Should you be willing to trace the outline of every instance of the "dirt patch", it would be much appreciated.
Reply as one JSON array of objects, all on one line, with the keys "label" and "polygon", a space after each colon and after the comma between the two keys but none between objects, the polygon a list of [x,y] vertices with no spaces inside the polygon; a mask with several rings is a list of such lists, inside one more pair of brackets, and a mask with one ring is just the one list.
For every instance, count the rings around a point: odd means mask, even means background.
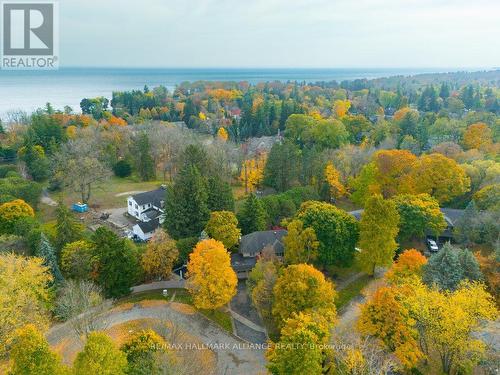
[{"label": "dirt patch", "polygon": [[138,191],[129,191],[115,194],[115,197],[128,196],[137,194],[142,193],[145,191],[136,190]]}]

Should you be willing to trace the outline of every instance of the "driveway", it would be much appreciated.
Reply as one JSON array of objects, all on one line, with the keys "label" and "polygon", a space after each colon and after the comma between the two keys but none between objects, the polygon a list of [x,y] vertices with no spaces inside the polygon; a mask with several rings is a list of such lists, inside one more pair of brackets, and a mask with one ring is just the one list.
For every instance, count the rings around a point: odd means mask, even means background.
[{"label": "driveway", "polygon": [[[244,341],[228,333],[197,312],[186,312],[181,308],[176,307],[182,304],[172,303],[167,303],[161,306],[143,307],[136,305],[130,309],[123,311],[119,309],[110,311],[102,317],[103,324],[109,328],[118,324],[140,319],[167,319],[173,323],[180,329],[194,336],[204,344],[210,347],[216,356],[217,364],[216,374],[261,374],[266,373],[264,351],[250,346]],[[64,323],[52,327],[47,334],[47,338],[51,346],[56,346],[65,340],[75,336],[69,323]]]},{"label": "driveway", "polygon": [[125,214],[127,211],[127,207],[121,207],[119,208],[115,208],[105,209],[104,211],[110,214],[109,218],[106,220],[116,227],[123,230],[133,228],[131,227],[137,222],[125,216]]}]

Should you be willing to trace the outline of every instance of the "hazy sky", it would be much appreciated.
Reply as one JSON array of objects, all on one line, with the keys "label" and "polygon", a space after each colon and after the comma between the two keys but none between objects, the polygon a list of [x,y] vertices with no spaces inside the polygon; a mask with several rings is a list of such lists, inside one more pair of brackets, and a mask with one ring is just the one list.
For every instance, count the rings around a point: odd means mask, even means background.
[{"label": "hazy sky", "polygon": [[61,66],[166,67],[500,67],[500,0],[134,0],[64,0],[60,3],[60,44]]}]

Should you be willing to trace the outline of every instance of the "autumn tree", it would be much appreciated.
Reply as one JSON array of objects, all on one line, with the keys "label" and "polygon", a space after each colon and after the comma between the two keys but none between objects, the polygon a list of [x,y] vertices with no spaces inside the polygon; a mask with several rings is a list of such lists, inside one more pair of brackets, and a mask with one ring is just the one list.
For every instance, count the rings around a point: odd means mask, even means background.
[{"label": "autumn tree", "polygon": [[257,155],[253,158],[244,160],[241,170],[240,178],[245,188],[245,193],[254,192],[261,184],[264,178],[264,169],[266,165],[267,155],[268,154],[262,153]]},{"label": "autumn tree", "polygon": [[319,244],[317,262],[325,265],[330,264],[337,264],[341,266],[349,266],[353,261],[355,249],[359,235],[359,224],[353,217],[344,211],[328,203],[313,201],[309,201],[302,204],[296,215],[296,219],[302,221],[305,228],[313,227]]},{"label": "autumn tree", "polygon": [[171,274],[173,266],[178,257],[178,250],[175,241],[168,236],[162,229],[157,229],[146,245],[146,250],[142,255],[141,264],[146,276],[150,280],[168,279]]},{"label": "autumn tree", "polygon": [[475,149],[484,150],[488,148],[492,143],[492,130],[485,123],[479,122],[481,123],[477,123],[469,125],[467,129],[463,135],[463,143],[466,149]]},{"label": "autumn tree", "polygon": [[263,207],[261,202],[254,194],[250,194],[247,198],[242,208],[237,215],[239,224],[243,234],[245,235],[257,231],[261,231],[266,229],[266,213]]},{"label": "autumn tree", "polygon": [[28,324],[20,328],[15,331],[10,357],[12,364],[9,375],[30,375],[34,374],[41,375],[62,375],[69,374],[68,369],[63,366],[59,357],[51,350],[47,341],[41,332],[32,324]]},{"label": "autumn tree", "polygon": [[16,199],[11,201],[4,203],[0,205],[0,231],[3,233],[12,233],[15,227],[16,223],[20,220],[27,218],[32,218],[35,216],[34,211],[31,206],[21,199]]},{"label": "autumn tree", "polygon": [[232,249],[238,243],[242,233],[238,227],[238,222],[234,213],[227,211],[215,211],[210,214],[210,218],[207,223],[205,230],[210,237],[223,243],[226,249]]},{"label": "autumn tree", "polygon": [[101,332],[92,332],[88,337],[83,350],[77,356],[74,362],[74,375],[100,374],[105,375],[125,375],[127,368],[127,361],[126,354],[119,350],[108,336]]},{"label": "autumn tree", "polygon": [[443,215],[440,209],[438,201],[426,193],[414,195],[408,194],[399,195],[393,198],[400,216],[399,231],[399,236],[400,241],[406,241],[411,239],[424,237],[427,231],[429,231],[437,236],[443,232],[447,225]]},{"label": "autumn tree", "polygon": [[447,242],[439,252],[431,256],[428,262],[424,267],[423,280],[427,285],[432,286],[434,285],[441,290],[456,290],[462,280],[478,281],[482,279],[482,275],[477,261],[472,252],[467,249],[457,249]]},{"label": "autumn tree", "polygon": [[413,249],[409,249],[400,254],[397,260],[393,264],[385,276],[387,280],[394,284],[398,284],[403,281],[416,277],[416,278],[420,279],[423,273],[423,267],[427,262],[427,258],[423,255],[417,250]]},{"label": "autumn tree", "polygon": [[56,221],[55,230],[56,234],[55,239],[55,245],[57,249],[59,254],[64,246],[69,243],[71,243],[81,239],[83,230],[83,226],[77,221],[69,209],[61,202],[57,205],[56,214]]},{"label": "autumn tree", "polygon": [[222,141],[225,142],[228,140],[229,136],[227,130],[225,128],[221,127],[217,132],[217,138]]},{"label": "autumn tree", "polygon": [[193,298],[193,303],[197,308],[206,309],[216,309],[228,303],[236,293],[237,277],[231,266],[229,254],[222,243],[213,239],[208,239],[198,243],[190,256],[187,267],[188,275],[188,289]]},{"label": "autumn tree", "polygon": [[399,230],[399,215],[395,205],[392,201],[383,199],[381,195],[375,195],[367,200],[364,211],[361,216],[359,246],[361,250],[359,257],[360,264],[365,271],[371,275],[373,275],[377,266],[390,266],[398,246],[395,239]]},{"label": "autumn tree", "polygon": [[315,311],[329,314],[332,319],[335,317],[335,310],[334,299],[336,294],[333,285],[330,281],[326,280],[323,274],[312,266],[304,264],[289,265],[279,277],[273,289],[274,295],[274,301],[272,313],[275,318],[278,327],[283,327],[286,322],[293,314],[302,312],[306,313]]},{"label": "autumn tree", "polygon": [[171,353],[167,353],[165,340],[154,331],[150,329],[146,329],[132,334],[121,347],[121,350],[126,354],[128,363],[127,375],[157,375],[164,374],[162,366],[162,361],[160,357],[164,357],[171,356]]},{"label": "autumn tree", "polygon": [[377,290],[368,302],[363,305],[361,309],[361,315],[357,324],[357,328],[361,334],[374,337],[381,341],[387,350],[394,353],[399,360],[406,368],[410,368],[414,367],[423,355],[418,346],[418,332],[411,317],[409,309],[402,303],[400,297],[395,289],[386,287],[382,287]]},{"label": "autumn tree", "polygon": [[328,186],[329,190],[329,195],[334,201],[340,198],[346,194],[346,188],[342,183],[340,179],[340,173],[331,162],[326,165],[324,173],[326,182]]},{"label": "autumn tree", "polygon": [[338,118],[341,118],[346,115],[351,106],[351,102],[348,100],[336,100],[334,103],[333,109],[335,114]]},{"label": "autumn tree", "polygon": [[135,284],[138,268],[138,263],[134,245],[127,240],[119,237],[114,233],[105,227],[99,227],[92,236],[92,242],[93,246],[92,250],[94,259],[96,260],[97,268],[96,280],[103,289],[106,297],[117,297],[128,294],[131,286]]},{"label": "autumn tree", "polygon": [[463,195],[470,189],[470,179],[465,173],[462,167],[453,160],[446,157],[440,154],[430,154],[421,156],[416,162],[408,176],[408,183],[412,186],[415,193],[426,193],[437,199],[440,204],[445,203],[456,197]]},{"label": "autumn tree", "polygon": [[195,165],[186,165],[180,172],[175,181],[173,186],[167,189],[165,208],[166,215],[164,225],[168,233],[175,239],[193,236],[198,236],[204,228],[209,217],[209,209],[207,203],[208,196],[206,182]]},{"label": "autumn tree", "polygon": [[0,355],[5,355],[12,344],[15,330],[29,323],[33,324],[36,328],[43,332],[48,328],[49,320],[49,316],[48,307],[51,299],[51,295],[47,284],[52,281],[52,276],[48,268],[44,266],[41,258],[32,257],[28,258],[11,254],[0,254],[0,287],[2,291],[0,294]]},{"label": "autumn tree", "polygon": [[304,228],[303,223],[299,220],[293,220],[288,224],[287,229],[288,231],[286,235],[283,239],[285,249],[284,258],[286,264],[313,263],[316,259],[318,255],[317,250],[319,246],[314,229],[312,227]]},{"label": "autumn tree", "polygon": [[316,312],[306,313],[300,312],[287,319],[281,331],[280,340],[276,343],[271,345],[266,354],[269,363],[267,367],[272,374],[281,375],[293,375],[312,374],[317,375],[327,373],[331,368],[332,364],[327,361],[328,351],[326,348],[330,337],[331,321],[323,315]]},{"label": "autumn tree", "polygon": [[92,273],[94,270],[94,261],[92,251],[92,245],[90,242],[83,240],[67,243],[61,251],[61,270],[66,277],[76,279],[87,280],[92,278]]}]

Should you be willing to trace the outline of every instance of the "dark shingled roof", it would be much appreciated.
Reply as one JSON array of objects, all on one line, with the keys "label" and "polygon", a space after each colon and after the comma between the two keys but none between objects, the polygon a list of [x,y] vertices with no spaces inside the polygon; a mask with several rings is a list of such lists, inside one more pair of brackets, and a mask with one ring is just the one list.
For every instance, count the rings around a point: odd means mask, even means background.
[{"label": "dark shingled roof", "polygon": [[132,198],[136,201],[138,205],[143,205],[149,203],[153,203],[153,205],[157,207],[161,207],[161,201],[164,201],[166,192],[164,188],[160,188],[155,190],[137,194],[132,196]]},{"label": "dark shingled roof", "polygon": [[282,238],[287,234],[287,230],[281,230],[259,231],[246,235],[241,238],[239,249],[239,254],[248,254],[251,256],[255,256],[259,254],[266,246],[272,246],[274,249],[276,254],[284,252],[284,246],[282,242]]},{"label": "dark shingled roof", "polygon": [[158,218],[145,222],[140,222],[137,224],[145,234],[148,233],[152,232],[157,229],[160,225],[159,220]]},{"label": "dark shingled roof", "polygon": [[240,254],[236,253],[232,253],[234,254],[231,254],[231,265],[235,272],[245,272],[249,271],[253,269],[257,261],[255,257],[244,257]]}]

